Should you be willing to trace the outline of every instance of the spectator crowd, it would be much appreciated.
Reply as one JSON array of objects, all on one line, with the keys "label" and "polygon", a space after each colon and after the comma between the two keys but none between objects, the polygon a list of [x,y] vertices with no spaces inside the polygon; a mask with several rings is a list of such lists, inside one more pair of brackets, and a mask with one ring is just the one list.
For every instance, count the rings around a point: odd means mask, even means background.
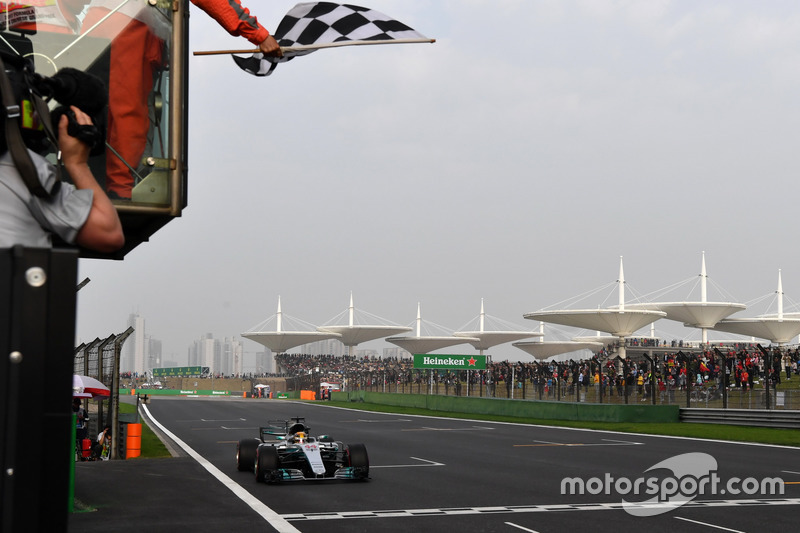
[{"label": "spectator crowd", "polygon": [[609,356],[609,352],[603,351],[591,358],[556,362],[547,361],[515,362],[507,361],[487,362],[487,369],[474,371],[440,370],[432,372],[413,368],[413,358],[391,358],[297,354],[278,354],[275,361],[281,375],[292,376],[313,375],[321,381],[344,383],[349,389],[370,388],[394,392],[411,387],[421,391],[430,384],[443,385],[455,394],[465,394],[464,389],[479,390],[487,395],[512,397],[512,388],[540,391],[549,397],[554,394],[569,395],[599,384],[603,394],[623,396],[637,393],[643,400],[647,399],[654,384],[662,399],[673,400],[675,392],[695,387],[718,393],[725,383],[732,390],[749,391],[769,380],[770,386],[776,386],[798,374],[799,349],[762,348],[755,344],[735,344],[691,352],[665,350],[650,358],[640,355],[630,355],[626,360]]}]

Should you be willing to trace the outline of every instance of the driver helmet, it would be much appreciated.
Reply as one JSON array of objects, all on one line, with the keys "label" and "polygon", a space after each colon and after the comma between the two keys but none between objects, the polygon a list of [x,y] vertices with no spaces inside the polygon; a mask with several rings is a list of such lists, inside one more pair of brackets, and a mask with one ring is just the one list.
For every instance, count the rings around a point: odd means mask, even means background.
[{"label": "driver helmet", "polygon": [[306,441],[307,435],[303,432],[302,431],[295,434],[295,441],[299,443],[303,443]]}]

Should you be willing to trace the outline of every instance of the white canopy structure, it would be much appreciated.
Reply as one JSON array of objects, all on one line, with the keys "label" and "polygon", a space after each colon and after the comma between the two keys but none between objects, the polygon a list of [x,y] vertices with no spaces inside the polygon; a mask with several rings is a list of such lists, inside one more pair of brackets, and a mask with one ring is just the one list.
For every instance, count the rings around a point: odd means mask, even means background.
[{"label": "white canopy structure", "polygon": [[620,258],[620,272],[618,281],[619,301],[618,307],[613,308],[584,309],[541,311],[524,314],[524,318],[580,328],[607,332],[619,338],[620,342],[619,356],[623,358],[626,356],[624,339],[643,327],[661,318],[666,317],[666,312],[643,309],[626,309],[624,291],[625,285],[622,256]]},{"label": "white canopy structure", "polygon": [[[353,297],[351,292],[349,308],[348,307],[349,316],[347,325],[327,325],[318,327],[317,330],[326,333],[333,333],[339,336],[342,343],[349,348],[349,354],[352,355],[353,347],[361,343],[390,336],[401,333],[411,331],[411,327],[395,325],[364,325],[356,324],[354,319],[355,315],[355,310],[353,302]],[[331,320],[336,320],[338,316],[333,319]]]},{"label": "white canopy structure", "polygon": [[778,271],[778,310],[777,315],[764,315],[752,318],[731,318],[719,321],[713,328],[714,330],[766,339],[777,344],[785,344],[791,342],[792,338],[800,334],[800,318],[786,316],[783,312],[783,295],[781,271]]},{"label": "white canopy structure", "polygon": [[523,341],[512,343],[513,346],[522,350],[537,359],[544,360],[557,356],[583,350],[589,350],[595,353],[599,352],[608,344],[616,341],[617,337],[607,337],[609,340],[605,342],[593,338],[593,340],[586,340],[574,338],[571,340],[561,340],[545,341],[544,322],[540,322],[539,327],[540,338],[532,341]]},{"label": "white canopy structure", "polygon": [[702,254],[700,279],[701,287],[701,297],[699,301],[693,302],[689,301],[675,302],[629,304],[627,308],[636,309],[647,309],[666,312],[666,319],[681,322],[686,326],[702,329],[702,341],[704,345],[708,344],[708,329],[713,328],[720,321],[739,311],[746,309],[744,304],[729,302],[709,302],[707,296],[707,273],[704,252]]},{"label": "white canopy structure", "polygon": [[531,355],[536,359],[543,360],[559,355],[585,349],[597,353],[603,349],[605,345],[599,342],[558,341],[524,341],[512,343],[513,346],[522,350]]},{"label": "white canopy structure", "polygon": [[480,339],[472,337],[451,336],[422,335],[422,324],[420,304],[418,304],[416,323],[416,336],[389,337],[386,340],[404,349],[412,354],[425,354],[438,349],[474,341],[479,341]]},{"label": "white canopy structure", "polygon": [[583,342],[600,343],[606,346],[610,345],[618,341],[619,337],[611,335],[600,335],[598,331],[598,335],[590,335],[576,336],[572,338],[572,341],[579,342]]},{"label": "white canopy structure", "polygon": [[487,316],[485,313],[483,299],[481,299],[481,309],[479,317],[479,326],[477,331],[458,331],[453,333],[453,336],[477,339],[467,341],[483,355],[484,351],[494,346],[528,338],[537,337],[542,337],[541,333],[532,331],[512,330],[485,330],[485,324]]},{"label": "white canopy structure", "polygon": [[[246,332],[242,333],[242,336],[263,345],[276,354],[283,353],[295,347],[322,340],[341,337],[338,333],[316,331],[314,325],[292,318],[293,322],[301,322],[311,330],[307,331],[298,330],[290,331],[283,331],[283,319],[288,317],[284,317],[281,308],[281,302],[279,296],[277,313]],[[276,325],[274,331],[265,330],[274,318]]]}]

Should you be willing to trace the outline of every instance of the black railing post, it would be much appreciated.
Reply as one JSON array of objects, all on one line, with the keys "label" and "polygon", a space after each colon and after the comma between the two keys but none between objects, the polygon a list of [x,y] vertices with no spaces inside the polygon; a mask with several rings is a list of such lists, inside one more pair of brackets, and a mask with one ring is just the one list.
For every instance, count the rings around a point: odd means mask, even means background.
[{"label": "black railing post", "polygon": [[768,411],[771,407],[770,394],[770,378],[769,373],[772,367],[772,363],[771,352],[765,349],[759,344],[757,344],[757,348],[761,351],[764,359],[764,363],[763,368],[764,368],[765,396],[765,407]]},{"label": "black railing post", "polygon": [[[0,359],[0,454],[3,464],[0,473],[0,531],[7,533],[18,531],[66,531],[69,505],[71,461],[74,461],[75,443],[72,438],[73,416],[71,411],[78,252],[71,250],[32,249],[16,247],[0,251],[0,343],[3,355]],[[31,391],[47,391],[47,394],[31,394]],[[30,438],[34,434],[47,438]]]}]

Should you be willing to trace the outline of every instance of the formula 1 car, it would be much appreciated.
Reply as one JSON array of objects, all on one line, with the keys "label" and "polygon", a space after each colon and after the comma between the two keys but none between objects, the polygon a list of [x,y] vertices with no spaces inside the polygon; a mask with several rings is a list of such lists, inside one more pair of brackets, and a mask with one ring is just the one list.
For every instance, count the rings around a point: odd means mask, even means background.
[{"label": "formula 1 car", "polygon": [[310,437],[310,429],[305,423],[305,419],[296,417],[289,420],[275,421],[268,421],[268,425],[259,429],[259,439],[243,439],[238,442],[236,458],[238,471],[251,471],[255,473],[256,481],[270,483],[284,481],[339,479],[350,480],[369,480],[369,461],[366,447],[362,444],[354,444],[346,445],[326,435]]}]

